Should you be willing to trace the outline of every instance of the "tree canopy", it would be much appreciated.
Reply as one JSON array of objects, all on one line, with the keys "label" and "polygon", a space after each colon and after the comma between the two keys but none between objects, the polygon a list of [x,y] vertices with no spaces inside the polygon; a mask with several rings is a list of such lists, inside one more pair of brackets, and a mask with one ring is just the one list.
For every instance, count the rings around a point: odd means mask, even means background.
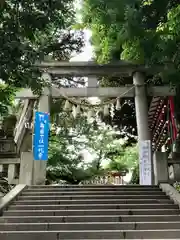
[{"label": "tree canopy", "polygon": [[116,60],[123,59],[133,61],[137,63],[155,64],[160,63],[164,63],[164,61],[171,61],[178,67],[177,63],[179,62],[178,49],[180,29],[178,24],[180,11],[180,4],[178,0],[170,1],[172,0],[164,0],[163,3],[159,0],[126,0],[118,1],[114,0],[110,1],[102,0],[101,1],[95,0],[84,0],[82,11],[84,24],[92,30],[92,43],[95,49],[95,55],[98,62],[106,62],[110,60]]},{"label": "tree canopy", "polygon": [[27,0],[23,1],[3,0],[0,3],[0,80],[2,83],[0,86],[0,116],[8,112],[8,106],[10,106],[16,89],[23,87],[29,87],[36,91],[40,91],[42,87],[45,83],[41,77],[40,72],[34,67],[34,63],[39,60],[45,60],[50,57],[50,58],[58,60],[68,60],[74,52],[80,52],[83,45],[83,36],[81,32],[72,30],[72,27],[75,22],[75,8],[73,0],[59,0],[51,1]]},{"label": "tree canopy", "polygon": [[[151,77],[150,81],[159,84],[168,83],[179,84],[180,71],[180,53],[180,30],[179,26],[180,16],[180,2],[177,0],[163,0],[163,4],[161,0],[123,0],[119,1],[115,0],[110,1],[104,0],[83,0],[83,4],[81,12],[82,16],[82,27],[85,27],[91,30],[92,34],[91,42],[94,49],[94,57],[98,63],[104,63],[119,60],[125,60],[140,64],[152,65],[159,64],[164,64],[168,63],[168,68],[156,75]],[[124,105],[120,111],[116,112],[115,117],[111,123],[111,124],[119,126],[119,129],[135,135],[137,134],[136,125],[134,106],[134,100],[130,99],[126,105]],[[120,86],[123,84],[129,84],[126,79],[120,78],[112,77],[110,78],[104,78],[99,82],[105,86]]]},{"label": "tree canopy", "polygon": [[[49,154],[47,178],[52,181],[56,179],[63,180],[70,183],[78,183],[84,180],[89,179],[95,176],[106,173],[110,170],[123,171],[128,172],[128,170],[132,168],[131,161],[127,164],[122,157],[123,162],[117,157],[123,156],[126,142],[119,137],[119,133],[116,129],[104,124],[100,119],[93,119],[89,122],[85,113],[77,116],[75,119],[70,112],[63,111],[63,107],[64,101],[60,100],[57,100],[52,103],[52,110],[51,114],[52,120],[52,126],[49,147]],[[111,163],[115,160],[118,164],[116,166]],[[89,159],[88,156],[92,156]]]},{"label": "tree canopy", "polygon": [[38,60],[44,60],[47,56],[51,56],[54,59],[62,60],[69,59],[72,52],[81,50],[82,42],[81,34],[79,34],[71,29],[71,27],[75,20],[74,0],[57,0],[53,1],[45,0],[44,1],[38,0],[22,0],[18,1],[10,0],[4,0],[0,2],[0,79],[6,83],[16,87],[30,87],[36,90],[40,88],[43,83],[37,70],[32,65]]}]

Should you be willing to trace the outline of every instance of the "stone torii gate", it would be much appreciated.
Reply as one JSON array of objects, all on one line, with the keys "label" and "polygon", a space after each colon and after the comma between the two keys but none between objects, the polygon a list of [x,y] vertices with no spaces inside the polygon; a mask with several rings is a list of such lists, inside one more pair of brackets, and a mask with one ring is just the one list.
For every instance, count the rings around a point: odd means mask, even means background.
[{"label": "stone torii gate", "polygon": [[[148,107],[147,96],[175,96],[175,89],[168,86],[146,86],[146,76],[161,72],[164,67],[163,66],[155,67],[148,67],[141,65],[137,65],[127,62],[121,61],[114,63],[100,65],[93,62],[49,62],[45,62],[37,63],[36,65],[44,75],[45,80],[50,81],[51,79],[51,75],[55,75],[57,77],[65,77],[69,76],[76,77],[88,77],[88,84],[87,88],[58,88],[52,85],[51,89],[45,88],[39,100],[39,112],[49,112],[49,97],[56,98],[62,98],[63,96],[72,97],[106,97],[110,98],[125,97],[134,97],[135,101],[136,117],[138,133],[139,153],[140,157],[142,154],[141,143],[148,140],[151,144],[151,136],[148,124]],[[99,87],[96,79],[94,76],[98,77],[103,76],[130,77],[132,78],[132,85],[117,87]],[[34,161],[33,174],[34,178],[33,184],[44,184],[46,175],[46,161]],[[16,94],[16,98],[23,99],[37,99],[39,96],[34,95],[30,89],[24,89]],[[149,184],[153,184],[154,180],[152,152],[148,157],[149,159],[151,173],[149,177]],[[139,182],[143,183],[141,178]]]}]

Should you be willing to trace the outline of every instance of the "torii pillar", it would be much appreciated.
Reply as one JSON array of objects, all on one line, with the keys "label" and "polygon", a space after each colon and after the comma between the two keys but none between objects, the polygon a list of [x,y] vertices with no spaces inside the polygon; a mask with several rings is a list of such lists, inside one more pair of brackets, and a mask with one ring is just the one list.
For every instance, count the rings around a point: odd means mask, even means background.
[{"label": "torii pillar", "polygon": [[140,185],[152,185],[154,181],[153,180],[154,176],[153,171],[152,148],[151,143],[151,137],[148,125],[148,106],[146,90],[145,83],[145,74],[144,74],[140,72],[135,72],[133,75],[133,81],[135,88],[135,102],[136,118],[138,134],[139,156],[139,167],[140,181]]},{"label": "torii pillar", "polygon": [[[46,173],[47,161],[48,159],[44,160],[34,160],[33,163],[33,172],[32,176],[33,180],[32,179],[33,185],[45,185],[46,179]],[[40,112],[49,113],[50,111],[50,107],[51,91],[50,87],[45,87],[43,90],[41,95],[39,99],[38,110]],[[46,82],[50,82],[51,80],[51,78],[49,74],[45,73],[41,75],[43,76],[42,77]]]}]

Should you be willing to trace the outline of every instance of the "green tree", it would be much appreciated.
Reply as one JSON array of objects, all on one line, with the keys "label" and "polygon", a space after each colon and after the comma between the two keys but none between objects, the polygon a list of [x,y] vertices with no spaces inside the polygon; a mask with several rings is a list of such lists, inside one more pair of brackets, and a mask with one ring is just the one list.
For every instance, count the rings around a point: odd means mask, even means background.
[{"label": "green tree", "polygon": [[139,184],[139,165],[137,164],[134,168],[132,172],[132,175],[131,179],[130,184]]},{"label": "green tree", "polygon": [[137,144],[131,146],[127,146],[129,147],[123,146],[122,150],[123,151],[118,154],[120,155],[115,156],[115,160],[118,162],[126,163],[126,166],[127,164],[129,170],[132,171],[132,168],[133,170],[136,165],[137,167],[138,161],[138,151]]},{"label": "green tree", "polygon": [[11,87],[8,85],[2,83],[1,85],[0,83],[0,116],[2,117],[8,114],[9,113],[9,109],[11,109],[13,105],[13,104],[15,89]]},{"label": "green tree", "polygon": [[[52,109],[52,123],[53,121],[49,149],[48,172],[47,177],[50,179],[58,179],[63,180],[70,183],[78,183],[82,181],[93,177],[94,176],[103,174],[105,170],[103,162],[109,161],[108,153],[116,137],[116,132],[110,126],[106,126],[103,122],[93,120],[92,122],[87,122],[87,117],[83,114],[74,119],[71,112],[63,112],[62,108],[63,102],[57,101]],[[86,157],[87,152],[92,155],[91,160]],[[59,112],[60,110],[60,114],[56,115],[58,109]]]},{"label": "green tree", "polygon": [[[169,67],[161,73],[154,76],[151,80],[155,83],[161,84],[165,82],[179,84],[179,66],[180,56],[179,52],[180,38],[180,16],[180,2],[177,0],[164,0],[162,5],[162,0],[123,0],[119,1],[115,0],[110,1],[104,0],[84,0],[82,8],[83,24],[82,26],[92,30],[92,36],[91,41],[94,48],[94,57],[98,63],[106,63],[110,61],[121,60],[127,60],[135,63],[148,65],[166,63],[172,63]],[[134,104],[134,100],[128,100],[128,104],[122,107],[121,111],[117,111],[115,117],[111,123],[131,134],[137,134],[135,117]],[[124,83],[124,79],[114,77],[112,78],[105,78],[100,82],[105,86],[119,86]],[[132,83],[132,79],[127,79],[125,83],[126,84]]]},{"label": "green tree", "polygon": [[43,60],[48,56],[54,59],[62,60],[69,59],[72,52],[75,51],[80,51],[82,45],[81,36],[76,32],[71,32],[71,27],[75,20],[75,10],[73,0],[59,0],[51,1],[31,0],[33,1],[25,0],[16,1],[10,0],[3,0],[0,4],[0,78],[6,83],[12,86],[19,87],[31,87],[35,90],[39,89],[44,84],[40,78],[39,71],[32,66],[38,60]]},{"label": "green tree", "polygon": [[108,165],[107,169],[110,171],[123,172],[128,173],[129,171],[128,167],[126,163],[120,162],[115,160],[111,160],[109,164]]},{"label": "green tree", "polygon": [[[57,117],[55,113],[57,105],[51,110],[54,110],[54,115],[52,113],[52,117],[54,116],[54,120],[52,126],[49,148],[48,171],[47,175],[49,179],[54,180],[63,180],[67,182],[72,184],[76,184],[85,179],[91,177],[89,171],[89,165],[82,157],[81,153],[86,146],[87,138],[86,140],[86,135],[90,131],[90,127],[87,123],[86,118],[82,117],[78,117],[74,119],[70,112],[64,112],[59,109],[60,113]],[[59,102],[59,106],[62,106],[63,102]]]},{"label": "green tree", "polygon": [[122,171],[128,173],[132,173],[137,166],[138,164],[138,155],[137,144],[130,146],[126,147],[125,143],[123,144],[119,144],[113,145],[111,150],[108,154],[111,160],[108,165],[107,167],[109,170]]},{"label": "green tree", "polygon": [[34,67],[34,63],[49,58],[57,60],[64,60],[69,59],[72,53],[81,51],[83,44],[82,33],[79,31],[72,31],[72,26],[75,21],[75,14],[74,1],[72,0],[49,1],[29,0],[22,1],[6,0],[2,0],[0,3],[0,81],[4,82],[0,87],[0,115],[8,113],[8,106],[12,106],[12,98],[17,88],[26,87],[30,87],[35,91],[39,91],[44,84],[39,71]]},{"label": "green tree", "polygon": [[103,0],[99,1],[95,0],[84,0],[82,11],[84,24],[92,30],[92,43],[95,48],[95,56],[98,62],[106,62],[110,60],[117,60],[121,59],[133,61],[137,63],[145,63],[149,64],[154,63],[158,63],[166,61],[170,61],[177,55],[177,51],[174,48],[170,50],[179,34],[179,13],[180,5],[179,1],[164,0],[162,5],[161,1],[149,0],[151,1],[139,0],[135,0],[131,1],[127,0],[118,1],[114,0],[110,1]]}]

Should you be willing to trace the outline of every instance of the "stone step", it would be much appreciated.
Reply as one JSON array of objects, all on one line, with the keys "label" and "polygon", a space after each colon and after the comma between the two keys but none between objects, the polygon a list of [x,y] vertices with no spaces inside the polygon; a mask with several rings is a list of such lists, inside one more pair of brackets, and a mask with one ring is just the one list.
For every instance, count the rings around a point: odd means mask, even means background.
[{"label": "stone step", "polygon": [[22,196],[44,196],[53,195],[60,196],[63,198],[72,198],[70,197],[77,198],[84,198],[88,197],[93,198],[103,198],[108,197],[110,198],[118,196],[138,195],[150,195],[148,196],[155,195],[165,195],[165,193],[161,191],[157,192],[158,191],[123,191],[120,193],[117,192],[117,193],[110,194],[102,192],[104,193],[102,195],[102,193],[98,195],[98,194],[93,195],[91,192],[88,192],[85,194],[81,192],[74,192],[70,193],[68,192],[64,192],[64,196],[61,192],[45,192],[47,191],[41,192],[27,191],[23,191],[21,195]]},{"label": "stone step", "polygon": [[103,209],[89,210],[90,209],[86,210],[38,210],[12,210],[4,211],[3,216],[66,216],[66,215],[70,216],[89,215],[157,215],[178,215],[180,214],[180,210],[178,209],[130,209],[111,209],[101,210]]},{"label": "stone step", "polygon": [[180,209],[169,197],[156,186],[130,186],[96,185],[76,186],[71,185],[67,186],[32,186],[22,192],[8,208],[0,219],[0,240],[39,240],[40,237],[44,240],[89,239],[174,239],[180,239]]},{"label": "stone step", "polygon": [[[120,199],[118,203],[119,204],[139,204],[143,203],[147,204],[164,203],[172,204],[174,203],[173,200],[171,200],[167,198],[168,199]],[[13,203],[12,206],[14,205],[18,206],[19,205],[50,205],[61,204],[62,206],[62,202],[59,200],[36,200],[32,201],[26,200],[18,200]],[[82,205],[88,206],[89,205],[92,203],[92,201],[87,203],[87,200],[85,200],[83,204],[82,203],[80,203]],[[103,203],[106,204],[114,204],[113,200],[112,203],[107,200],[109,202]],[[75,201],[76,205],[78,205],[79,203],[79,199]],[[73,206],[74,205],[74,201],[72,202],[71,200],[71,205],[69,206]],[[97,201],[96,205],[99,204]],[[94,199],[93,201],[94,204]],[[81,202],[82,202],[81,200],[80,201]]]},{"label": "stone step", "polygon": [[15,231],[1,231],[0,234],[0,239],[3,240],[37,240],[40,238],[44,240],[56,240],[69,239],[67,240],[76,239],[84,239],[82,240],[89,239],[142,239],[179,239],[180,237],[180,230],[170,229],[165,229],[161,230],[129,230],[125,231],[121,230],[100,230],[72,231],[23,231],[19,232]]},{"label": "stone step", "polygon": [[[62,204],[72,204],[73,202],[86,203],[91,202],[92,204],[92,200],[88,198],[81,200],[78,199],[64,200],[59,196],[53,195],[54,196],[50,195],[51,196],[45,195],[47,196],[19,196],[18,199],[21,200],[27,200],[31,201],[38,200],[58,200],[62,202]],[[117,197],[114,199],[110,198],[102,199],[93,199],[94,204],[95,203],[98,202],[105,203],[109,202],[111,199],[111,202],[115,202],[120,203],[118,202],[124,199],[150,199],[148,198],[155,199],[169,199],[169,197],[165,195],[150,195],[152,196],[144,195],[131,195],[125,196],[127,195],[122,195],[119,197],[115,196]]]},{"label": "stone step", "polygon": [[[90,197],[89,196],[84,199],[82,199],[80,200],[79,197],[74,197],[70,196],[69,198],[65,200],[62,196],[53,195],[39,196],[38,195],[28,196],[25,195],[23,196],[20,195],[18,198],[20,200],[28,200],[32,201],[37,200],[58,200],[65,203],[66,200],[66,204],[70,204],[74,201],[82,201],[82,202],[86,201],[88,204],[88,201],[92,202],[92,200],[88,198]],[[152,196],[146,195],[135,195],[131,194],[133,195],[126,195],[114,196],[113,198],[108,196],[105,196],[98,199],[97,198],[93,198],[93,201],[102,201],[103,204],[103,201],[108,201],[108,203],[110,198],[111,202],[113,201],[118,201],[124,199],[160,199],[169,199],[169,197],[165,195],[150,195]]]},{"label": "stone step", "polygon": [[4,223],[0,223],[0,231],[60,231],[74,231],[100,230],[152,230],[173,229],[179,229],[180,223],[180,222],[127,222],[98,222],[86,223],[82,222],[76,223],[59,223],[55,222],[57,223]]},{"label": "stone step", "polygon": [[109,204],[102,204],[94,205],[96,204],[84,205],[62,205],[58,204],[54,205],[13,205],[8,208],[8,210],[77,210],[94,209],[100,210],[100,209],[104,210],[109,209],[115,210],[113,209],[179,209],[178,205],[172,204],[164,204],[161,203],[157,204],[117,204],[119,205],[113,204],[115,205]]},{"label": "stone step", "polygon": [[119,189],[124,188],[126,189],[131,188],[136,189],[134,188],[149,189],[159,189],[159,186],[155,185],[123,185],[118,185],[106,184],[102,185],[94,184],[90,184],[86,185],[32,185],[27,188],[30,189],[42,189],[42,188],[46,189],[51,188],[56,189],[54,188],[71,189],[69,188],[76,189],[87,189],[91,188],[95,189],[98,188],[103,189],[108,188]]},{"label": "stone step", "polygon": [[32,191],[37,193],[42,192],[57,192],[63,194],[82,194],[83,191],[83,194],[89,194],[89,193],[93,194],[97,194],[110,193],[115,194],[119,192],[121,193],[124,192],[129,192],[127,191],[134,192],[142,191],[145,192],[155,191],[157,192],[161,192],[163,191],[159,188],[87,188],[67,188],[37,188],[33,189],[28,189],[23,192],[32,192]]},{"label": "stone step", "polygon": [[54,223],[58,222],[61,223],[84,222],[170,222],[175,221],[180,222],[180,215],[148,215],[150,216],[144,215],[101,215],[71,216],[30,216],[26,215],[28,216],[4,216],[0,218],[0,223]]}]

